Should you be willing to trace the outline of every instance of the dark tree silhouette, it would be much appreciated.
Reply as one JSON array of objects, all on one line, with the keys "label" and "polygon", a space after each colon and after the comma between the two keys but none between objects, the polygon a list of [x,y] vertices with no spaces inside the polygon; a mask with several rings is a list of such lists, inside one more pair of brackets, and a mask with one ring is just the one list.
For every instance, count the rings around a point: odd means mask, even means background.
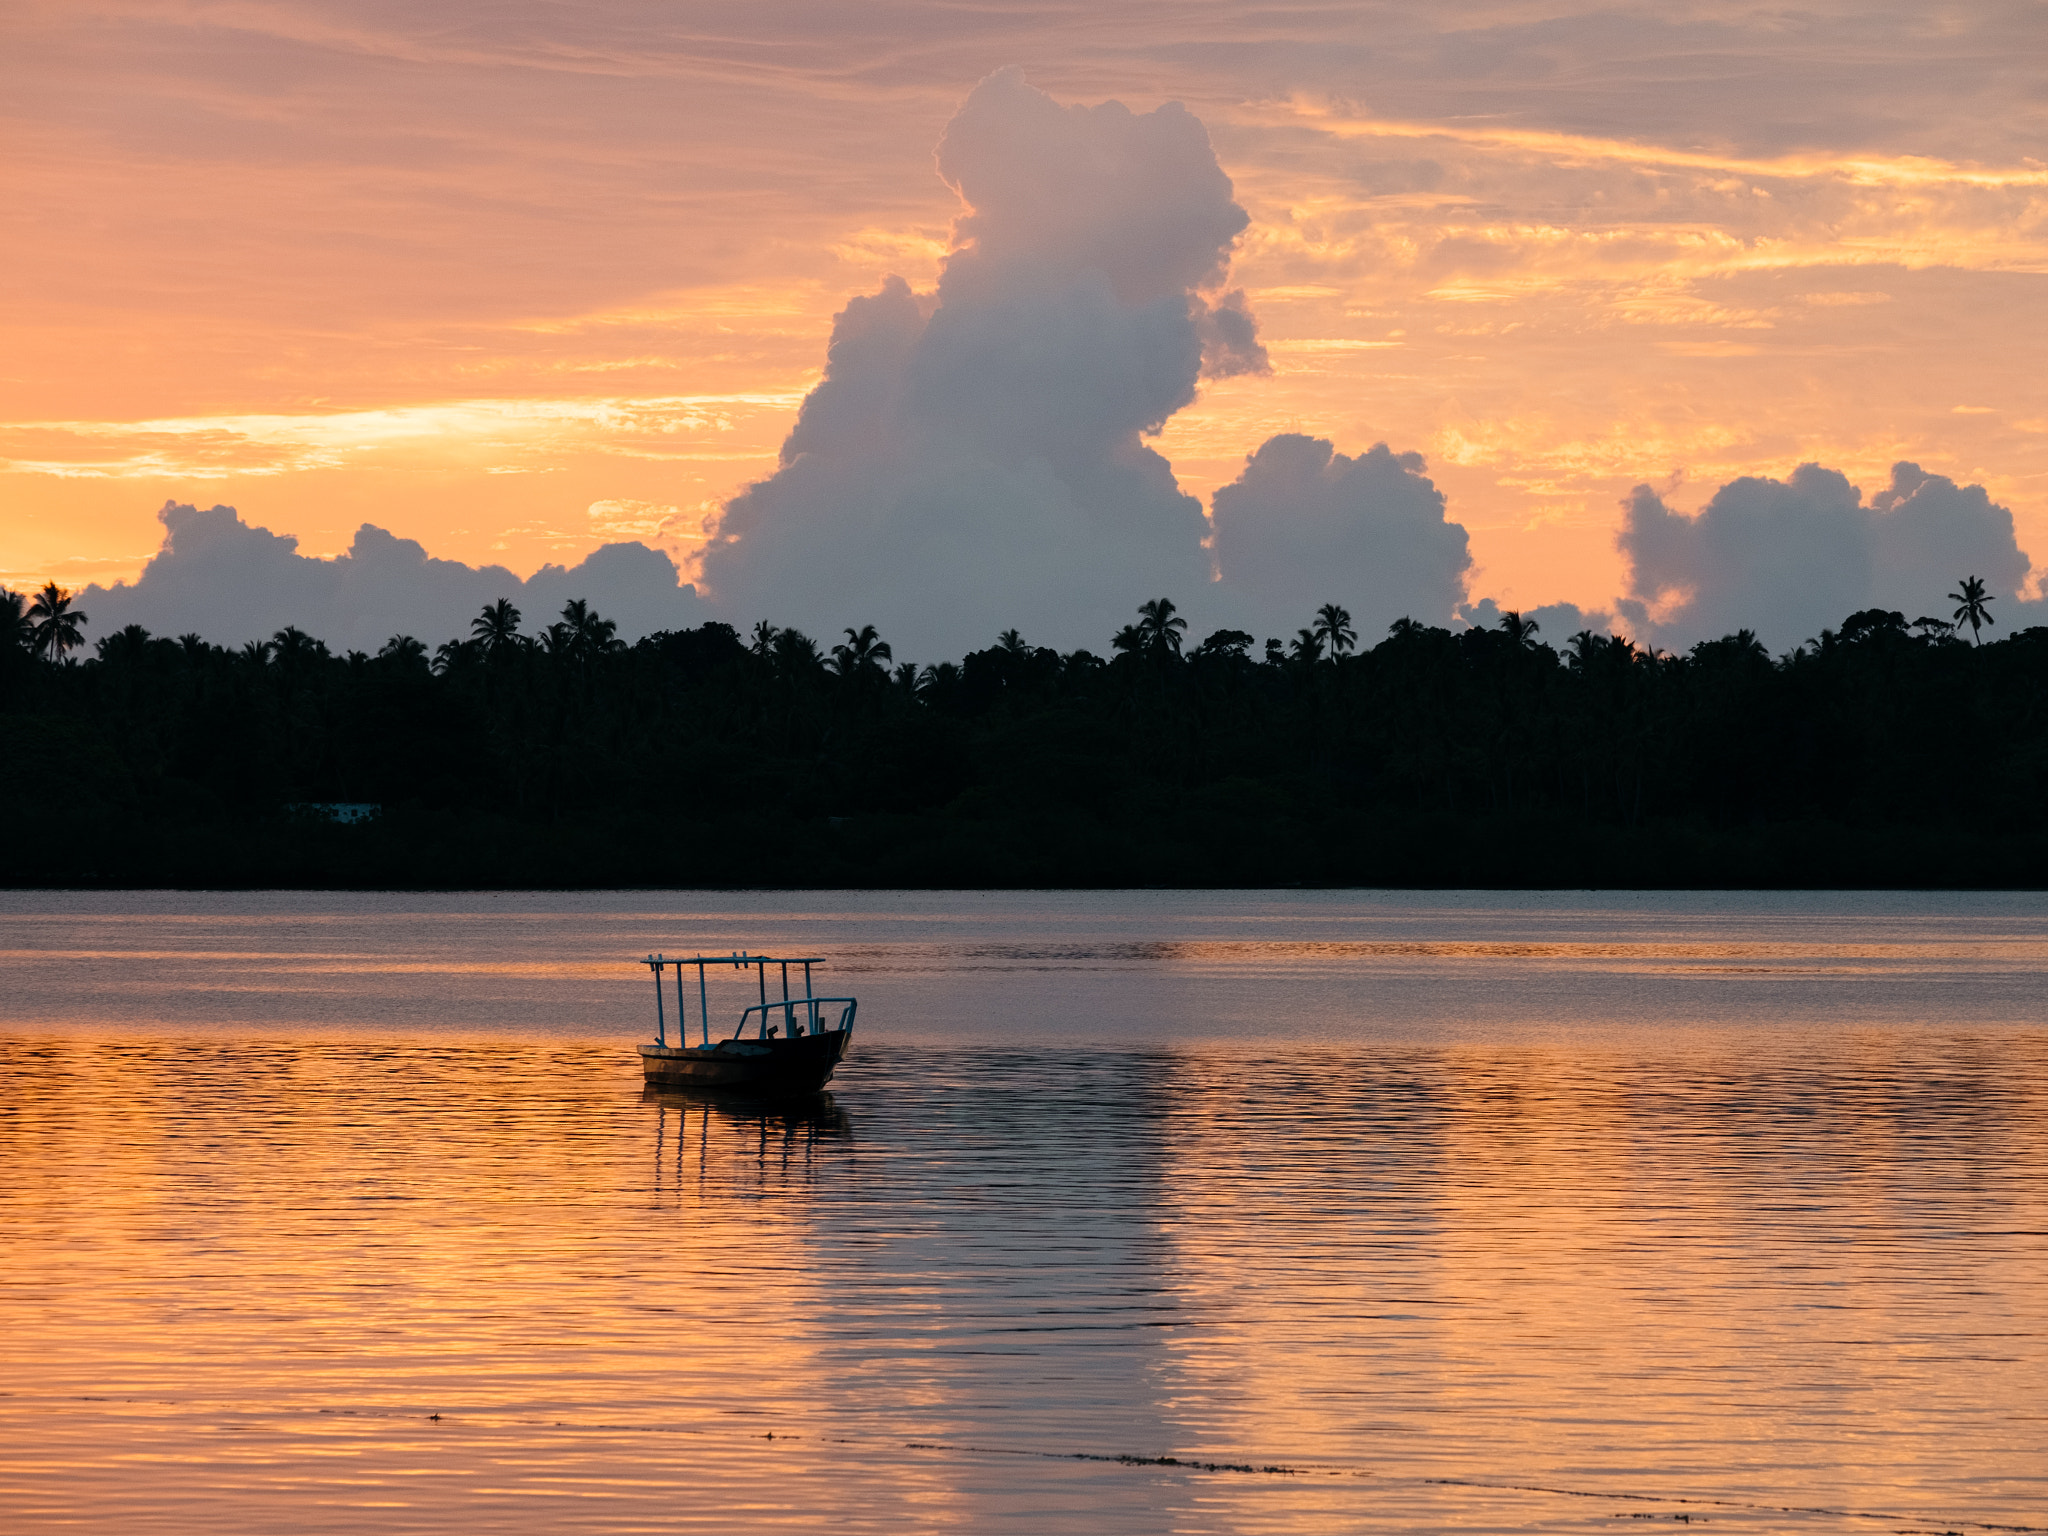
[{"label": "dark tree silhouette", "polygon": [[622,644],[616,639],[617,622],[600,617],[583,599],[572,599],[563,608],[561,621],[570,631],[569,647],[572,654],[583,660],[620,649]]},{"label": "dark tree silhouette", "polygon": [[0,647],[10,650],[28,650],[33,646],[34,634],[27,615],[28,599],[20,593],[0,585]]},{"label": "dark tree silhouette", "polygon": [[880,640],[875,626],[869,623],[857,630],[849,626],[845,631],[847,642],[832,648],[831,660],[824,664],[843,678],[859,679],[886,675],[886,664],[893,660],[892,647]]},{"label": "dark tree silhouette", "polygon": [[130,624],[100,640],[94,648],[100,660],[118,665],[133,666],[140,663],[147,651],[151,638],[145,627],[139,624]]},{"label": "dark tree silhouette", "polygon": [[272,637],[271,652],[281,666],[302,670],[309,661],[329,655],[325,643],[294,626],[287,625]]},{"label": "dark tree silhouette", "polygon": [[1178,656],[1187,625],[1185,620],[1176,616],[1176,605],[1168,599],[1160,598],[1141,604],[1138,610],[1140,617],[1138,628],[1145,649],[1157,656]]},{"label": "dark tree silhouette", "polygon": [[1357,637],[1349,612],[1337,604],[1327,603],[1318,608],[1313,630],[1320,644],[1327,652],[1333,664],[1339,660],[1342,654],[1354,649]]},{"label": "dark tree silhouette", "polygon": [[482,647],[487,656],[495,658],[518,647],[521,612],[509,599],[501,598],[485,607],[471,625],[472,636]]},{"label": "dark tree silhouette", "polygon": [[1498,628],[1508,636],[1515,645],[1521,648],[1532,649],[1538,643],[1535,638],[1541,626],[1539,622],[1531,619],[1525,619],[1519,611],[1510,610],[1503,613]]},{"label": "dark tree silhouette", "polygon": [[1949,599],[1960,604],[1953,616],[1957,627],[1966,621],[1971,628],[1974,642],[1981,645],[1981,625],[1996,623],[1988,608],[1991,598],[1988,594],[1983,580],[1975,575],[1962,579],[1959,591],[1948,594]]},{"label": "dark tree silhouette", "polygon": [[1200,645],[1193,654],[1198,657],[1227,659],[1233,661],[1245,661],[1257,639],[1249,633],[1227,628],[1213,632]]},{"label": "dark tree silhouette", "polygon": [[[1330,613],[1285,644],[1222,628],[1196,647],[1163,599],[1117,637],[1115,661],[1028,645],[1014,630],[961,659],[896,667],[872,628],[851,628],[824,675],[817,643],[767,622],[748,637],[718,622],[624,644],[581,602],[502,667],[470,623],[438,650],[396,635],[374,657],[338,656],[296,626],[240,650],[126,629],[60,667],[35,662],[25,601],[15,649],[0,648],[0,724],[38,749],[0,756],[0,835],[33,878],[175,885],[839,884],[843,885],[1402,884],[2046,885],[2048,862],[2048,626],[1961,645],[1945,626],[1874,608],[1851,614],[1814,644],[1774,659],[1746,629],[1669,656],[1588,629],[1555,646],[1528,629],[1393,624],[1380,644],[1342,651]],[[291,817],[295,803],[358,800],[384,805],[379,821],[345,829]],[[1928,739],[1972,741],[1970,776],[1929,770]]]},{"label": "dark tree silhouette", "polygon": [[775,632],[772,648],[772,658],[777,671],[786,681],[812,680],[823,668],[823,658],[816,641],[794,628],[783,628]]},{"label": "dark tree silhouette", "polygon": [[87,615],[71,609],[71,595],[51,580],[37,593],[27,609],[27,615],[32,627],[32,648],[35,654],[53,662],[63,662],[66,653],[85,644],[80,627],[89,622]]}]

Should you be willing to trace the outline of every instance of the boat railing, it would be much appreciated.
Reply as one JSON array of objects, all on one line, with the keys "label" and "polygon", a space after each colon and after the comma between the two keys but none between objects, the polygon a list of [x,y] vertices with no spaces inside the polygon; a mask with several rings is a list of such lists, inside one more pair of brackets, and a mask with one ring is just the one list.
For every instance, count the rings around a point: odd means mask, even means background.
[{"label": "boat railing", "polygon": [[[757,1030],[760,1038],[768,1038],[771,1027],[777,1027],[788,1038],[852,1029],[857,1005],[856,999],[849,997],[818,997],[789,998],[749,1006],[742,1011],[737,1031],[728,1038],[736,1040],[745,1037],[749,1019],[760,1014]],[[827,1004],[841,1005],[836,1022],[827,1025],[821,1021],[821,1012]],[[783,1014],[781,1026],[770,1026],[770,1014]]]},{"label": "boat railing", "polygon": [[[727,1039],[736,1040],[743,1036],[753,1015],[761,1014],[757,1029],[762,1040],[787,1032],[790,1037],[851,1030],[856,1007],[854,998],[812,996],[812,967],[823,962],[818,956],[775,956],[735,950],[727,955],[670,956],[650,953],[645,960],[654,977],[656,1002],[656,1045],[667,1048],[668,1025],[663,988],[664,972],[674,968],[676,1048],[688,1048],[689,1025],[683,976],[686,967],[695,967],[698,978],[697,1026],[703,1046],[710,1047],[710,1010],[706,974],[707,968],[727,967],[755,972],[760,1002],[743,1009],[736,1032]],[[771,965],[780,968],[782,999],[769,999],[768,970]],[[826,1028],[820,1009],[827,1005],[841,1005],[837,1024]],[[802,997],[792,994],[791,967],[801,967]],[[780,1024],[771,1024],[769,1015],[779,1010],[784,1015]]]}]

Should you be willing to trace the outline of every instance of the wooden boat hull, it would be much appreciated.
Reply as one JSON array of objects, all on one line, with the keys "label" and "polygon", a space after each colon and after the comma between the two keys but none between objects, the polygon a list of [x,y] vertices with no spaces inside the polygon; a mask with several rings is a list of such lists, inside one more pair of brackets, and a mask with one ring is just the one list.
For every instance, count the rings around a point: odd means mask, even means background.
[{"label": "wooden boat hull", "polygon": [[665,1046],[648,1043],[639,1046],[646,1082],[664,1088],[736,1088],[755,1092],[812,1093],[827,1084],[845,1053],[851,1030],[836,1030],[790,1038],[729,1040],[705,1046]]}]

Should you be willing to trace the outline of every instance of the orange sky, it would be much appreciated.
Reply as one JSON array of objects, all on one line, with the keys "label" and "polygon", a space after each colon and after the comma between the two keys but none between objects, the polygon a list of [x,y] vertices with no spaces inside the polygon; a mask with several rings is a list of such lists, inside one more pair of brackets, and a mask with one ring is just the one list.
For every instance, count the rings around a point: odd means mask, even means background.
[{"label": "orange sky", "polygon": [[1896,458],[1984,487],[2016,514],[2021,548],[2048,558],[2048,166],[2040,8],[1843,4],[1787,13],[1739,4],[1202,5],[786,6],[510,3],[433,16],[391,0],[24,0],[1,17],[0,582],[131,578],[157,546],[164,500],[235,504],[247,519],[334,554],[367,519],[451,558],[528,570],[634,536],[687,555],[727,494],[764,474],[822,362],[833,313],[893,271],[929,287],[959,205],[932,169],[935,139],[976,79],[1011,62],[1061,100],[1184,101],[1203,121],[1251,219],[1234,268],[1259,318],[1274,372],[1218,381],[1158,439],[1186,489],[1204,497],[1276,430],[1422,452],[1473,542],[1475,598],[1605,604],[1621,589],[1618,498],[1641,480],[1691,509],[1725,479],[1820,459],[1874,491]]}]

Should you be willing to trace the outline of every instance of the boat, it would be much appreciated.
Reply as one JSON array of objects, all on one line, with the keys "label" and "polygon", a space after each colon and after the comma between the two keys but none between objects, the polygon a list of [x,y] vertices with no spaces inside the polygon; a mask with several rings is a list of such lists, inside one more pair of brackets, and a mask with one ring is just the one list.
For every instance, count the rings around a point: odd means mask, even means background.
[{"label": "boat", "polygon": [[[818,957],[782,957],[739,951],[724,955],[676,957],[650,953],[644,962],[653,972],[657,1005],[656,1038],[639,1046],[645,1079],[651,1087],[741,1090],[748,1093],[801,1094],[821,1090],[844,1056],[853,1030],[858,1001],[851,997],[814,995],[812,968],[825,963]],[[732,1034],[713,1040],[706,971],[720,966],[756,971],[759,1001],[742,1009]],[[696,1044],[690,1044],[683,973],[692,966],[697,970],[699,1002]],[[675,973],[676,1042],[669,1043],[663,976],[672,967]],[[767,984],[769,967],[780,967],[781,1000],[771,1000]],[[803,995],[792,995],[792,966],[802,966]]]}]

